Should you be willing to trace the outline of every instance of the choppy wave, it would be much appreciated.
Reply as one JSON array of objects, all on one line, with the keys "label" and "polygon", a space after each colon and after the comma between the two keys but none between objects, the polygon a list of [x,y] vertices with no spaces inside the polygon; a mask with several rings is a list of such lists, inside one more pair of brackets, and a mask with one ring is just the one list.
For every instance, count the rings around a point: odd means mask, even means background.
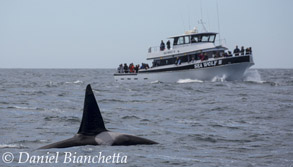
[{"label": "choppy wave", "polygon": [[192,79],[181,79],[176,82],[180,84],[187,83],[203,83],[203,81],[202,80]]},{"label": "choppy wave", "polygon": [[48,116],[43,119],[46,121],[56,121],[56,120],[61,122],[63,121],[64,123],[64,121],[73,123],[74,122],[80,122],[80,119],[77,117],[72,116],[68,117],[64,116],[65,117],[53,116]]},{"label": "choppy wave", "polygon": [[66,84],[75,84],[80,85],[78,84],[83,84],[84,82],[80,80],[75,80],[77,81],[69,81],[63,82],[65,81],[61,82],[49,81],[50,82],[45,85],[46,86],[50,88],[52,87],[56,87]]},{"label": "choppy wave", "polygon": [[141,119],[138,117],[133,115],[131,116],[124,116],[120,119]]},{"label": "choppy wave", "polygon": [[50,82],[45,85],[49,88],[56,87],[57,87],[61,84],[56,82],[50,81],[48,81]]},{"label": "choppy wave", "polygon": [[199,122],[195,120],[178,120],[175,122],[182,124],[189,124],[194,125],[192,124],[196,125],[194,124],[199,125]]},{"label": "choppy wave", "polygon": [[[124,84],[113,82],[113,76],[114,70],[28,70],[41,75],[27,77],[22,75],[26,70],[0,70],[0,75],[7,81],[0,85],[0,90],[4,90],[0,93],[0,111],[1,115],[0,122],[0,150],[4,151],[8,150],[19,151],[26,147],[33,149],[46,144],[60,141],[73,136],[77,131],[82,118],[82,109],[84,102],[84,96],[85,84],[78,81],[91,83],[107,128],[116,132],[132,134],[156,141],[159,145],[149,146],[111,147],[104,146],[100,147],[91,146],[66,148],[70,152],[79,151],[83,154],[85,149],[95,154],[102,150],[109,153],[126,151],[136,161],[129,161],[128,166],[172,166],[216,166],[289,166],[292,161],[292,109],[292,102],[293,70],[264,69],[252,70],[247,74],[244,81],[231,81],[222,76],[215,78],[213,82],[209,82],[194,80],[180,80],[184,84],[172,83],[155,84],[149,83],[138,83]],[[29,86],[32,80],[36,83],[35,87]],[[271,87],[276,83],[280,83],[279,87]],[[268,155],[268,158],[255,158]],[[247,162],[253,162],[253,165],[247,165]],[[286,163],[280,165],[281,160]],[[64,167],[66,163],[58,165]],[[230,161],[233,156],[233,163]]]},{"label": "choppy wave", "polygon": [[76,81],[70,82],[64,82],[67,84],[82,84],[83,82],[84,81],[77,80]]},{"label": "choppy wave", "polygon": [[157,80],[155,81],[149,82],[152,84],[156,84],[163,83],[158,80]]},{"label": "choppy wave", "polygon": [[30,107],[18,106],[8,106],[7,109],[14,109],[27,110],[39,110],[40,111],[45,109],[42,108],[34,107]]},{"label": "choppy wave", "polygon": [[0,149],[7,148],[17,148],[21,149],[22,148],[26,148],[26,147],[20,144],[0,144]]},{"label": "choppy wave", "polygon": [[128,101],[121,99],[117,99],[119,98],[115,99],[100,99],[99,102],[102,103],[124,103],[128,102]]}]

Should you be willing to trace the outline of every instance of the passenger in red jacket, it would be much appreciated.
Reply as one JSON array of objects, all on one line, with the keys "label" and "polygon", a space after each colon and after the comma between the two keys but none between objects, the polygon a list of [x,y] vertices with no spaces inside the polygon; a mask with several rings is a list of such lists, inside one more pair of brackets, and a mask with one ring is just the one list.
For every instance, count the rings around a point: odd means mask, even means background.
[{"label": "passenger in red jacket", "polygon": [[130,73],[134,73],[134,66],[132,62],[129,67]]},{"label": "passenger in red jacket", "polygon": [[205,57],[204,56],[202,52],[202,50],[198,56],[199,57],[201,61],[203,61]]}]

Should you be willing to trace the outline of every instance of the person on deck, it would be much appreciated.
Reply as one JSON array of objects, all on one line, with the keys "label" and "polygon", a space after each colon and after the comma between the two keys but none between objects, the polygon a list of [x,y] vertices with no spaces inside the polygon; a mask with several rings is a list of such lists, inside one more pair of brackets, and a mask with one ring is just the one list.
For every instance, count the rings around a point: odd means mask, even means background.
[{"label": "person on deck", "polygon": [[203,61],[205,57],[204,56],[202,52],[202,50],[198,56],[199,57],[201,61]]},{"label": "person on deck", "polygon": [[121,64],[120,64],[117,70],[118,70],[118,73],[124,73],[123,65]]},{"label": "person on deck", "polygon": [[145,69],[145,64],[143,62],[140,67],[140,69]]},{"label": "person on deck", "polygon": [[139,69],[139,64],[135,66],[135,72],[138,73]]},{"label": "person on deck", "polygon": [[233,54],[234,52],[235,56],[239,56],[240,49],[239,49],[237,45],[236,48],[235,47]]},{"label": "person on deck", "polygon": [[246,48],[245,50],[245,54],[248,55],[250,54],[250,52],[249,48]]},{"label": "person on deck", "polygon": [[207,54],[208,53],[204,53],[204,60],[208,60],[209,58]]},{"label": "person on deck", "polygon": [[129,69],[127,64],[125,62],[124,67],[124,72],[127,73],[128,73]]},{"label": "person on deck", "polygon": [[134,73],[134,66],[132,62],[129,66],[129,69],[130,73]]},{"label": "person on deck", "polygon": [[164,44],[163,40],[161,40],[160,49],[162,51],[166,50],[165,49],[165,42]]},{"label": "person on deck", "polygon": [[167,49],[170,50],[171,46],[170,41],[169,39],[166,44],[167,45]]},{"label": "person on deck", "polygon": [[194,63],[195,61],[195,56],[194,54],[191,58],[191,63]]},{"label": "person on deck", "polygon": [[242,45],[241,50],[240,52],[241,54],[243,57],[245,50],[244,52],[244,47]]},{"label": "person on deck", "polygon": [[181,64],[181,60],[178,56],[175,61],[176,66],[177,65],[180,65]]}]

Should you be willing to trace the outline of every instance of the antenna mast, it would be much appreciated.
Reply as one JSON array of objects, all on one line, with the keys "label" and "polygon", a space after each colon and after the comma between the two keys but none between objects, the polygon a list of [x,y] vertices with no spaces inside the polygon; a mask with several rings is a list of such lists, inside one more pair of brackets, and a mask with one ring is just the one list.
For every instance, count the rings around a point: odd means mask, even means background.
[{"label": "antenna mast", "polygon": [[202,10],[202,1],[200,0],[201,13],[201,21],[203,17]]},{"label": "antenna mast", "polygon": [[203,21],[202,7],[202,1],[200,0],[201,14],[201,18],[199,22],[198,23],[202,25],[204,31],[207,32],[207,30],[204,24],[205,24]]},{"label": "antenna mast", "polygon": [[217,12],[218,22],[218,26],[219,38],[219,42],[221,46],[221,42],[220,29],[220,24],[219,15],[219,11],[218,7],[219,9],[218,4],[218,0],[217,1]]},{"label": "antenna mast", "polygon": [[198,23],[202,25],[204,32],[208,32],[204,24],[205,24],[201,18]]},{"label": "antenna mast", "polygon": [[188,15],[189,28],[189,31],[191,29],[190,26],[190,12]]}]

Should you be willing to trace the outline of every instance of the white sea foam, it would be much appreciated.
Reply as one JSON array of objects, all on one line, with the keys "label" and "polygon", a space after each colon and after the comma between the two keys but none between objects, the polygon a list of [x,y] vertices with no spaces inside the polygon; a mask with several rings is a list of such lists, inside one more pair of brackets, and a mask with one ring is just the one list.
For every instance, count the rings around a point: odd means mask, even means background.
[{"label": "white sea foam", "polygon": [[0,144],[0,149],[5,148],[23,148],[24,146],[23,145],[15,144]]},{"label": "white sea foam", "polygon": [[266,82],[261,79],[261,75],[259,74],[258,70],[254,69],[256,70],[248,70],[244,75],[244,81],[253,82],[259,83],[263,83]]},{"label": "white sea foam", "polygon": [[83,83],[83,81],[78,80],[76,81],[72,82],[76,84]]},{"label": "white sea foam", "polygon": [[12,107],[9,108],[21,109],[26,110],[31,109],[27,107],[16,106],[12,106]]},{"label": "white sea foam", "polygon": [[152,81],[151,84],[153,84],[162,83],[158,80],[154,81]]},{"label": "white sea foam", "polygon": [[215,82],[222,82],[226,81],[226,75],[221,75],[223,76],[216,76],[210,81]]},{"label": "white sea foam", "polygon": [[83,81],[77,80],[76,81],[70,82],[64,82],[67,84],[73,84],[71,83],[75,84],[79,84],[83,83]]},{"label": "white sea foam", "polygon": [[57,87],[58,85],[58,83],[57,82],[49,81],[49,83],[45,85],[48,87]]},{"label": "white sea foam", "polygon": [[184,83],[201,83],[204,81],[195,79],[194,80],[192,79],[181,79],[176,82],[181,84]]},{"label": "white sea foam", "polygon": [[18,106],[11,106],[7,108],[14,109],[27,110],[41,110],[41,108],[30,107]]}]

